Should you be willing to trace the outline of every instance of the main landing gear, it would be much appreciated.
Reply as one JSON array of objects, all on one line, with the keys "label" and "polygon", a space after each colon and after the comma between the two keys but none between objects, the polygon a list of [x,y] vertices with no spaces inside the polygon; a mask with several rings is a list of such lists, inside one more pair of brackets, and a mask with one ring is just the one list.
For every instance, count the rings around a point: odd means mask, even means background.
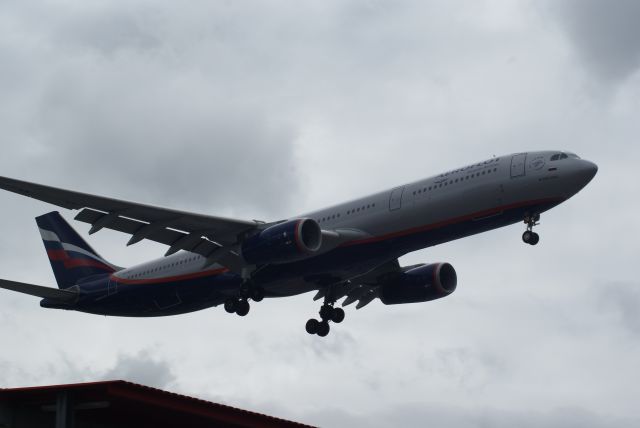
[{"label": "main landing gear", "polygon": [[226,300],[224,304],[225,311],[229,313],[235,313],[240,316],[246,316],[250,310],[249,298],[255,302],[259,302],[263,300],[264,296],[264,289],[249,280],[243,283],[240,287],[239,292],[237,297],[231,297]]},{"label": "main landing gear", "polygon": [[319,313],[321,320],[313,319],[309,319],[306,324],[306,332],[312,335],[316,334],[321,337],[327,336],[330,330],[329,322],[340,323],[345,319],[345,313],[343,309],[334,307],[334,302],[325,302],[320,309]]},{"label": "main landing gear", "polygon": [[522,238],[523,242],[532,245],[536,245],[539,241],[540,237],[537,233],[533,232],[533,227],[539,224],[540,216],[539,214],[535,214],[531,215],[526,213],[524,220],[524,222],[527,226],[527,230],[523,233]]}]

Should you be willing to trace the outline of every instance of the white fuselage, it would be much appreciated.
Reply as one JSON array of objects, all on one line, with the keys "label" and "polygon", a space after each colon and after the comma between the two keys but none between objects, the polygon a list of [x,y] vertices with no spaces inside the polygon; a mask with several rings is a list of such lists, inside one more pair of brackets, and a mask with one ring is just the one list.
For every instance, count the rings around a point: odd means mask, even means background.
[{"label": "white fuselage", "polygon": [[[411,236],[416,233],[458,223],[478,221],[478,226],[487,219],[497,218],[515,208],[527,206],[539,206],[544,210],[556,205],[574,195],[589,182],[597,170],[596,165],[572,154],[564,155],[562,159],[551,160],[561,152],[545,151],[509,155],[493,158],[434,176],[327,208],[293,217],[315,219],[323,230],[339,232],[344,236],[354,236],[350,241],[340,243],[345,246]],[[220,265],[207,265],[205,257],[183,252],[122,270],[115,274],[118,278],[136,280],[170,277],[222,269]],[[488,230],[497,226],[489,226],[438,237],[437,243]],[[429,241],[418,240],[409,243],[392,256],[396,256],[432,245]],[[504,224],[500,223],[497,227],[515,222],[505,220]],[[289,294],[296,294],[292,291],[280,290]],[[289,287],[283,282],[282,287]]]}]

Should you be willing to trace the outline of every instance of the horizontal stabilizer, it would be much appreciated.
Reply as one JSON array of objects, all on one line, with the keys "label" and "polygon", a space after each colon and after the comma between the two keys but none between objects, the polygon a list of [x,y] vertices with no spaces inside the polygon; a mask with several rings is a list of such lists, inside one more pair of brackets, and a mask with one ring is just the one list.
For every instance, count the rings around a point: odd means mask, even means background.
[{"label": "horizontal stabilizer", "polygon": [[38,297],[50,299],[61,302],[68,303],[75,301],[78,297],[78,292],[64,289],[59,289],[31,284],[17,282],[0,279],[0,288],[2,288]]}]

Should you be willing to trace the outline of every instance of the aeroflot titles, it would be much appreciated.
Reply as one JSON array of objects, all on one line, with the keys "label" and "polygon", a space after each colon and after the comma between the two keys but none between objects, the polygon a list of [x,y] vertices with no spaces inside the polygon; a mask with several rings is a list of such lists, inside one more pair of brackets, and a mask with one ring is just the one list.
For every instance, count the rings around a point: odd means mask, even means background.
[{"label": "aeroflot titles", "polygon": [[486,166],[496,163],[500,163],[500,158],[493,158],[480,163],[474,164],[461,168],[449,171],[439,175],[438,177],[446,177],[450,175],[455,173],[467,171],[474,168]]}]

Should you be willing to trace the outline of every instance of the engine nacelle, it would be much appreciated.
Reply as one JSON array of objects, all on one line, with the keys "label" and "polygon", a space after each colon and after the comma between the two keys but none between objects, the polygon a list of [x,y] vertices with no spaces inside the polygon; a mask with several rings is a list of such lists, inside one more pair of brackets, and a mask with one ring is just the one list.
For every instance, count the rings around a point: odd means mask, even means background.
[{"label": "engine nacelle", "polygon": [[433,300],[444,297],[452,293],[457,288],[457,275],[455,270],[451,264],[447,263],[436,263],[415,268],[402,273],[397,276],[392,278],[380,287],[379,296],[381,301],[386,305],[422,302]]},{"label": "engine nacelle", "polygon": [[319,250],[322,244],[322,230],[316,221],[312,219],[297,219],[271,226],[257,234],[250,237],[243,243],[241,251],[244,259],[251,264],[282,263],[286,263],[310,257]]}]

